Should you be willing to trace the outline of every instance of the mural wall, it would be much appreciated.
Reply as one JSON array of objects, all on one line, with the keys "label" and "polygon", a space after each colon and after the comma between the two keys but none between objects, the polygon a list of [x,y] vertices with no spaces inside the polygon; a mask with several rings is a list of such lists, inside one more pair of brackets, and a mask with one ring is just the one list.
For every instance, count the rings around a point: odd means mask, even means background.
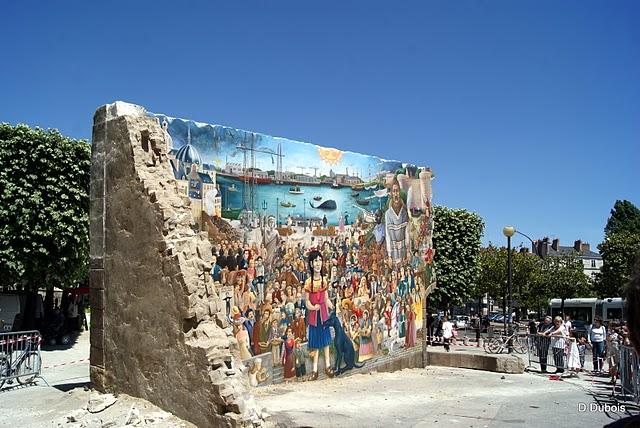
[{"label": "mural wall", "polygon": [[226,235],[210,234],[214,248],[211,261],[211,276],[223,296],[227,315],[239,342],[241,358],[250,363],[249,378],[254,385],[276,378],[316,380],[319,375],[330,377],[349,369],[416,345],[422,327],[423,301],[428,288],[434,284],[433,271],[431,188],[432,171],[428,168],[221,126],[155,115],[163,127],[171,165],[180,190],[189,196],[196,224],[203,230],[227,230]]}]

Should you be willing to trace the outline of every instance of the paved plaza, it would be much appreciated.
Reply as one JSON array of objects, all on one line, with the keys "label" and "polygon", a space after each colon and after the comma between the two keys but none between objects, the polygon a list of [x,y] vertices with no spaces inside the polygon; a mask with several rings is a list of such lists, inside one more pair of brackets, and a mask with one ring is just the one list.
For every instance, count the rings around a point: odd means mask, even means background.
[{"label": "paved plaza", "polygon": [[[599,378],[584,374],[578,377],[558,380],[533,372],[521,374],[505,374],[454,368],[432,366],[425,369],[408,369],[393,373],[358,374],[326,381],[274,385],[255,389],[256,400],[271,416],[271,422],[278,426],[347,427],[405,426],[486,427],[542,426],[549,427],[600,427],[639,409],[628,402],[615,402],[611,396],[612,389],[607,378]],[[0,394],[0,406],[3,416],[0,427],[28,426],[33,427],[59,426],[66,416],[86,405],[90,392],[84,389],[89,380],[88,360],[89,334],[84,332],[70,349],[43,350],[43,379],[33,386],[4,388]],[[121,398],[119,403],[105,415],[95,415],[121,424],[134,400]],[[451,352],[474,353],[484,351],[470,346],[455,346]],[[138,401],[135,406],[145,409],[145,402]],[[431,347],[433,351],[442,352],[442,347]],[[626,412],[617,406],[625,404]],[[158,410],[147,404],[149,411]]]}]

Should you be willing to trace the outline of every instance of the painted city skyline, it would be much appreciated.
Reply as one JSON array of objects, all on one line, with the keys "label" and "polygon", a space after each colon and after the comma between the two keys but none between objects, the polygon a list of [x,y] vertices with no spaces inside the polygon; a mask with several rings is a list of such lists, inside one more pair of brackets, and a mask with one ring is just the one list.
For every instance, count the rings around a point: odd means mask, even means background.
[{"label": "painted city skyline", "polygon": [[256,149],[255,162],[249,166],[264,171],[276,171],[278,167],[278,154],[280,145],[282,156],[282,171],[312,177],[328,176],[332,173],[357,177],[365,182],[375,178],[381,172],[391,172],[403,167],[401,162],[358,153],[331,148],[309,143],[247,131],[225,126],[209,124],[157,114],[160,121],[166,120],[168,124],[168,131],[173,140],[173,149],[178,149],[186,145],[190,139],[191,146],[196,148],[202,158],[202,162],[212,166],[219,170],[224,170],[227,164],[239,164],[244,167],[244,152],[238,149],[239,144],[252,145]]}]

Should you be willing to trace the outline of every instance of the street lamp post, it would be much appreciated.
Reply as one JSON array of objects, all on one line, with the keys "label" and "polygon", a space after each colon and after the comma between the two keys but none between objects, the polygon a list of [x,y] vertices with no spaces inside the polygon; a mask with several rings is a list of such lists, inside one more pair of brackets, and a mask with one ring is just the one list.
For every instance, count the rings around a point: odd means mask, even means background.
[{"label": "street lamp post", "polygon": [[[511,238],[516,232],[515,228],[511,226],[505,226],[503,229],[503,233],[507,238],[507,249],[508,253],[507,264],[507,296],[506,307],[507,311],[504,315],[504,328],[506,334],[507,318],[511,316],[511,310],[512,288],[512,265],[511,242]],[[512,354],[513,348],[513,343],[511,337],[509,337],[508,346],[508,352]]]},{"label": "street lamp post", "polygon": [[276,210],[276,225],[279,226],[279,197],[277,197]]},{"label": "street lamp post", "polygon": [[303,232],[306,233],[307,229],[306,212],[306,198],[303,198],[303,216],[304,228]]}]

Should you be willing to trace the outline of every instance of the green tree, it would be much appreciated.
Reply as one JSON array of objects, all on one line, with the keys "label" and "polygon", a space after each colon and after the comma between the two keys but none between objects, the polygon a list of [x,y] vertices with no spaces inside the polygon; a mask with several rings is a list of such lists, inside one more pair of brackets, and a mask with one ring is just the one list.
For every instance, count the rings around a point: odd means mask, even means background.
[{"label": "green tree", "polygon": [[0,196],[0,285],[5,289],[18,289],[33,290],[37,288],[68,287],[84,280],[88,271],[89,235],[89,189],[90,147],[86,142],[70,139],[53,130],[32,129],[25,125],[0,124]]},{"label": "green tree", "polygon": [[624,286],[628,283],[632,276],[635,262],[640,256],[640,233],[634,233],[627,231],[620,231],[607,236],[603,242],[598,247],[603,259],[603,265],[599,273],[596,277],[596,292],[600,298],[621,296]]},{"label": "green tree", "polygon": [[634,234],[640,233],[640,210],[632,202],[625,200],[617,200],[615,203],[610,216],[605,227],[605,236],[608,237],[620,232],[626,232]]},{"label": "green tree", "polygon": [[464,209],[453,209],[440,206],[435,206],[434,211],[434,219],[433,246],[435,250],[434,261],[437,285],[436,291],[432,294],[433,302],[437,307],[447,307],[460,304],[469,298],[476,285],[479,270],[477,259],[481,243],[480,239],[484,229],[484,223],[480,216]]},{"label": "green tree", "polygon": [[620,296],[625,285],[631,278],[635,261],[640,255],[640,211],[632,202],[617,200],[605,227],[605,240],[597,246],[603,260],[603,265],[596,278],[596,291],[599,297],[609,297]]},{"label": "green tree", "polygon": [[487,248],[480,249],[477,260],[478,262],[478,275],[476,285],[472,291],[473,296],[480,298],[485,294],[495,297],[502,297],[504,292],[504,286],[507,276],[507,253],[506,248],[498,248],[490,244]]},{"label": "green tree", "polygon": [[[539,308],[546,305],[550,294],[543,285],[542,273],[543,263],[539,257],[527,252],[520,252],[512,248],[512,299],[516,301],[519,309],[518,313],[521,317],[525,316],[527,308]],[[474,295],[479,298],[486,293],[498,300],[503,299],[507,293],[507,251],[506,247],[498,248],[490,244],[489,247],[481,249],[478,257],[479,267],[479,275]]]},{"label": "green tree", "polygon": [[536,255],[528,252],[516,252],[513,256],[513,265],[512,294],[517,303],[518,315],[518,319],[526,318],[528,309],[536,309],[539,313],[541,308],[547,306],[549,297],[549,293],[547,289],[544,285],[544,261]]},{"label": "green tree", "polygon": [[570,253],[555,257],[544,258],[543,282],[548,289],[552,298],[561,298],[561,311],[564,312],[564,300],[577,297],[587,297],[592,294],[591,285],[588,278],[584,273],[582,260],[578,258],[577,253]]}]

